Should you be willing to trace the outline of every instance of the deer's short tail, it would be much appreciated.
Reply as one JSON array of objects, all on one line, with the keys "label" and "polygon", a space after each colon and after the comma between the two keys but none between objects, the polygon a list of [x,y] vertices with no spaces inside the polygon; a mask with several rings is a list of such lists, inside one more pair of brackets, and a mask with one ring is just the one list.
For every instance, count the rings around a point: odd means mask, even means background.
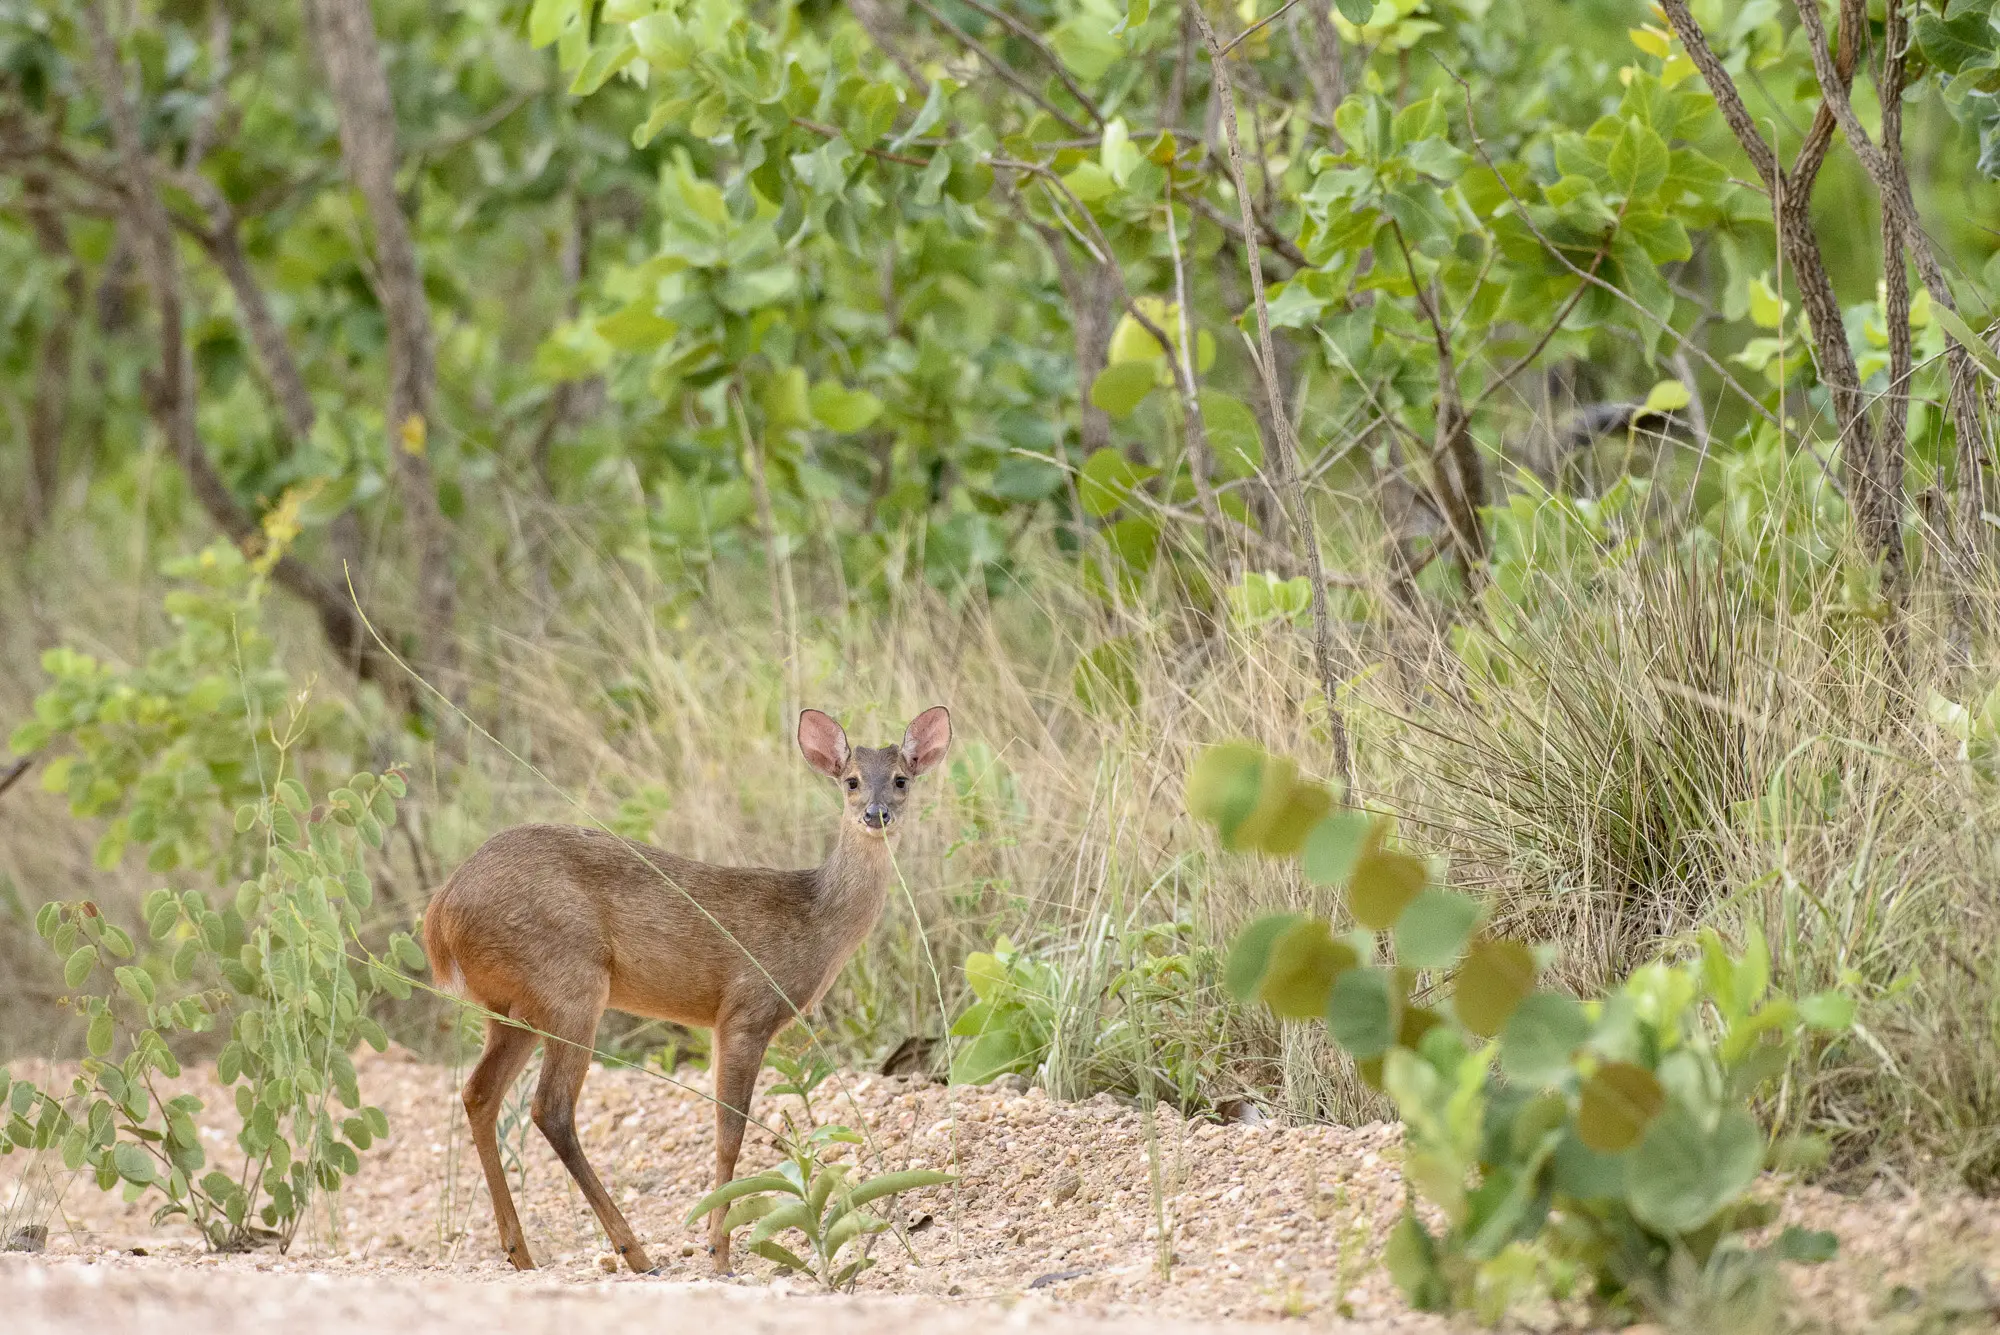
[{"label": "deer's short tail", "polygon": [[448,915],[444,910],[442,893],[432,902],[425,913],[422,928],[424,947],[436,987],[461,999],[469,999],[464,975],[449,942],[445,922]]}]

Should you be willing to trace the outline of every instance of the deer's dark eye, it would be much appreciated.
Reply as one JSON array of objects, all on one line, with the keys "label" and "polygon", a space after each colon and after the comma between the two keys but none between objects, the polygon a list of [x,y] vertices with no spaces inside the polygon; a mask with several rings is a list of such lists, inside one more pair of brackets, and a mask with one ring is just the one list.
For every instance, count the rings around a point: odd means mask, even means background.
[{"label": "deer's dark eye", "polygon": [[850,776],[846,781],[846,786],[849,791],[857,791],[860,785],[858,777]]},{"label": "deer's dark eye", "polygon": [[896,789],[904,789],[907,785],[907,779],[903,776],[897,776],[894,781]]}]

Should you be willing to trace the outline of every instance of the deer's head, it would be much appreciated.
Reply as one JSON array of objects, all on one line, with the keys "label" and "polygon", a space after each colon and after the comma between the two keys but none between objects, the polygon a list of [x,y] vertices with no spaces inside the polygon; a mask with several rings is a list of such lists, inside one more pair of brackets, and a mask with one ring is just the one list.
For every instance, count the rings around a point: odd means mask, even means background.
[{"label": "deer's head", "polygon": [[798,742],[806,760],[814,769],[839,783],[845,800],[845,817],[871,836],[885,837],[900,820],[912,781],[934,768],[945,756],[952,736],[948,709],[934,705],[910,722],[900,745],[876,748],[850,746],[841,724],[825,713],[810,709],[802,711],[798,727]]}]

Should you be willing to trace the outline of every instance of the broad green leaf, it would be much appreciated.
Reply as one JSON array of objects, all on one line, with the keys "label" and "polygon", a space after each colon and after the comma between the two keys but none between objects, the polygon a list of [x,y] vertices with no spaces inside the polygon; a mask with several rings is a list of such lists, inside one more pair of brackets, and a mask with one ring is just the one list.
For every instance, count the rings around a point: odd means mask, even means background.
[{"label": "broad green leaf", "polygon": [[1363,812],[1348,807],[1328,813],[1308,834],[1301,849],[1301,869],[1309,884],[1331,885],[1343,883],[1352,872],[1369,840],[1374,826],[1373,820]]},{"label": "broad green leaf", "polygon": [[1673,1236],[1697,1231],[1750,1188],[1763,1165],[1764,1137],[1754,1118],[1742,1107],[1725,1108],[1710,1129],[1676,1100],[1652,1123],[1626,1164],[1628,1198],[1634,1215],[1648,1226]]},{"label": "broad green leaf", "polygon": [[862,430],[878,418],[885,407],[878,397],[866,390],[846,388],[836,381],[823,380],[813,385],[810,395],[812,415],[831,430],[845,434]]},{"label": "broad green leaf", "polygon": [[1539,991],[1522,1001],[1500,1032],[1500,1066],[1511,1082],[1530,1088],[1555,1083],[1571,1069],[1571,1056],[1589,1038],[1590,1026],[1581,1006],[1571,997],[1557,992]]},{"label": "broad green leaf", "polygon": [[121,1141],[113,1147],[113,1160],[118,1177],[137,1186],[147,1186],[156,1179],[155,1163],[140,1146],[129,1141]]},{"label": "broad green leaf", "polygon": [[1249,742],[1226,742],[1204,749],[1189,770],[1184,796],[1188,810],[1196,819],[1215,825],[1226,837],[1247,817],[1258,801],[1266,752]]},{"label": "broad green leaf", "polygon": [[1239,398],[1218,390],[1202,389],[1197,395],[1204,426],[1218,475],[1228,480],[1254,475],[1264,462],[1264,450],[1257,421],[1249,407]]},{"label": "broad green leaf", "polygon": [[1800,1264],[1820,1264],[1833,1260],[1838,1254],[1838,1237],[1829,1231],[1811,1230],[1795,1225],[1790,1225],[1783,1229],[1778,1239],[1773,1245],[1777,1255],[1783,1260]]},{"label": "broad green leaf", "polygon": [[1823,992],[1803,998],[1797,1004],[1797,1014],[1806,1024],[1816,1029],[1835,1033],[1844,1032],[1852,1028],[1856,1012],[1855,1002],[1852,997],[1836,992]]},{"label": "broad green leaf", "polygon": [[81,985],[99,961],[96,946],[86,944],[78,947],[69,955],[64,964],[63,975],[65,986],[74,989]]},{"label": "broad green leaf", "polygon": [[114,1021],[109,1009],[99,1011],[91,1020],[87,1030],[87,1048],[92,1056],[101,1059],[110,1055],[114,1037]]},{"label": "broad green leaf", "polygon": [[1090,391],[1091,403],[1116,420],[1123,420],[1131,414],[1158,383],[1158,374],[1152,362],[1128,361],[1109,365],[1094,378]]},{"label": "broad green leaf", "polygon": [[1635,1145],[1666,1103],[1665,1091],[1651,1071],[1633,1064],[1613,1062],[1601,1066],[1582,1086],[1577,1133],[1586,1147],[1600,1154],[1617,1154]]},{"label": "broad green leaf", "polygon": [[1670,165],[1670,155],[1665,142],[1649,127],[1635,120],[1628,120],[1623,125],[1605,163],[1615,189],[1628,198],[1642,198],[1652,195],[1666,179]]},{"label": "broad green leaf", "polygon": [[1472,946],[1454,982],[1454,1007],[1460,1021],[1474,1033],[1487,1039],[1497,1036],[1522,1000],[1532,991],[1537,970],[1532,952],[1520,942],[1503,939],[1487,939]]},{"label": "broad green leaf", "polygon": [[1139,484],[1156,475],[1158,470],[1148,465],[1135,464],[1114,448],[1106,447],[1096,451],[1086,460],[1079,477],[1079,497],[1085,511],[1096,517],[1106,516],[1132,499]]},{"label": "broad green leaf", "polygon": [[1469,897],[1440,887],[1430,887],[1423,890],[1405,908],[1394,926],[1397,962],[1408,967],[1426,969],[1445,969],[1456,963],[1482,916],[1480,904]]},{"label": "broad green leaf", "polygon": [[1380,830],[1363,850],[1351,874],[1347,900],[1357,922],[1371,930],[1384,931],[1394,927],[1405,909],[1427,885],[1428,870],[1423,860],[1411,855],[1380,847]]},{"label": "broad green leaf", "polygon": [[1276,941],[1303,919],[1298,914],[1275,914],[1258,919],[1240,932],[1226,961],[1224,973],[1225,987],[1235,999],[1246,1002],[1255,996],[1265,976]]},{"label": "broad green leaf", "polygon": [[1643,404],[1643,411],[1647,413],[1669,413],[1687,407],[1691,401],[1691,393],[1682,381],[1669,379],[1659,382],[1650,389]]},{"label": "broad green leaf", "polygon": [[1274,940],[1258,995],[1273,1012],[1283,1018],[1303,1020],[1323,1016],[1336,978],[1359,964],[1359,957],[1347,943],[1333,939],[1328,925],[1323,919],[1304,919],[1295,923]]},{"label": "broad green leaf", "polygon": [[1381,969],[1348,967],[1337,975],[1327,996],[1324,1012],[1330,1035],[1356,1060],[1377,1058],[1396,1042],[1395,1007],[1386,973]]}]

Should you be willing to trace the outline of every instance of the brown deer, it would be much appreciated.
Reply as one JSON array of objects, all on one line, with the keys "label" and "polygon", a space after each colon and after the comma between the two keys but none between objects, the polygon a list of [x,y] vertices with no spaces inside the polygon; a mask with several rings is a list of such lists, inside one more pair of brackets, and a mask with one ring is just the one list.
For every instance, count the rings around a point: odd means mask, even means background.
[{"label": "brown deer", "polygon": [[[910,782],[942,761],[951,738],[949,713],[940,705],[918,715],[897,747],[852,748],[836,720],[816,710],[802,711],[797,738],[807,763],[842,786],[845,803],[833,849],[820,867],[797,871],[711,866],[589,828],[528,824],[494,835],[466,861],[435,896],[425,916],[423,939],[439,983],[503,1019],[488,1018],[482,1055],[463,1091],[463,1101],[489,1189],[502,1246],[517,1269],[534,1268],[504,1175],[495,1131],[499,1106],[543,1034],[549,1035],[532,1107],[533,1119],[580,1187],[617,1252],[635,1272],[651,1269],[646,1253],[583,1154],[575,1127],[575,1108],[605,1008],[713,1029],[717,1187],[731,1181],[767,1043],[794,1017],[813,1008],[881,915],[892,870],[888,838],[901,820]],[[729,1270],[730,1241],[720,1209],[711,1216],[710,1241],[718,1274]]]}]

